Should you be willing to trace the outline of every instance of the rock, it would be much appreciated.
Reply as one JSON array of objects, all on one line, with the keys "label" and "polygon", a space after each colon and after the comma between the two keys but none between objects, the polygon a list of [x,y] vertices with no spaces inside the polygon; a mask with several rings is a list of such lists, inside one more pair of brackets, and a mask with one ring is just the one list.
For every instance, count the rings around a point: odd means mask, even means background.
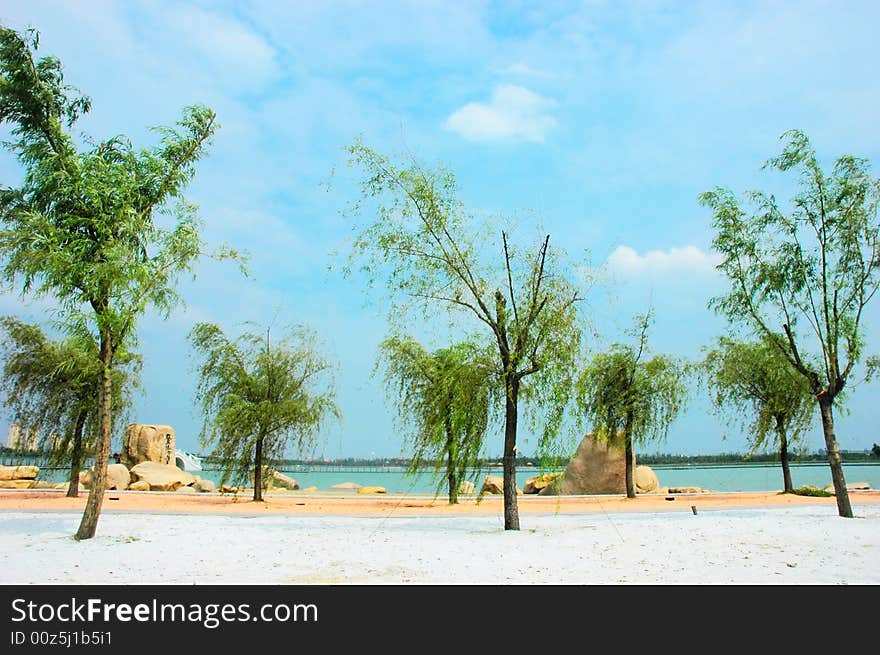
[{"label": "rock", "polygon": [[31,488],[44,489],[49,489],[53,488],[53,484],[45,481],[35,481],[35,485]]},{"label": "rock", "polygon": [[0,465],[0,481],[17,480],[36,479],[39,473],[39,467],[35,466],[6,466]]},{"label": "rock", "polygon": [[217,491],[215,483],[210,480],[199,479],[194,482],[193,487],[195,490],[201,493],[213,493]]},{"label": "rock", "polygon": [[689,486],[687,487],[668,487],[666,493],[673,494],[682,494],[703,493],[704,491],[701,487]]},{"label": "rock", "polygon": [[458,495],[471,495],[475,493],[475,485],[472,481],[464,480],[460,482],[458,489]]},{"label": "rock", "polygon": [[[856,482],[854,483],[849,483],[846,485],[847,491],[871,490],[870,484],[866,482]],[[834,487],[833,483],[832,483],[825,486],[823,490],[828,493],[834,494],[836,493]]]},{"label": "rock", "polygon": [[272,476],[270,479],[270,488],[277,488],[293,490],[298,490],[300,487],[297,481],[277,471],[272,471]]},{"label": "rock", "polygon": [[344,489],[348,490],[355,489],[360,489],[362,486],[358,484],[350,482],[345,482],[330,486],[333,489]]},{"label": "rock", "polygon": [[178,492],[189,493],[198,493],[198,492],[194,487],[190,486],[181,486],[174,490],[174,491]]},{"label": "rock", "polygon": [[16,480],[0,480],[0,488],[7,489],[28,489],[35,488],[37,484],[36,480],[21,479]]},{"label": "rock", "polygon": [[503,478],[498,476],[487,476],[484,481],[481,491],[484,494],[503,494]]},{"label": "rock", "polygon": [[377,486],[365,486],[358,488],[357,493],[360,494],[385,494],[387,490],[383,487]]},{"label": "rock", "polygon": [[655,493],[660,487],[659,481],[654,471],[648,466],[640,465],[635,468],[633,476],[635,489],[636,493]]},{"label": "rock", "polygon": [[318,488],[315,486],[310,486],[310,487],[303,489],[302,488],[302,492],[307,493],[314,493],[318,491]]},{"label": "rock", "polygon": [[135,491],[150,491],[150,485],[148,481],[143,480],[140,480],[130,483],[128,490]]},{"label": "rock", "polygon": [[626,494],[625,473],[625,456],[622,440],[611,441],[597,437],[592,431],[584,436],[559,482],[551,483],[539,492],[543,495],[568,494],[588,495],[599,494]]},{"label": "rock", "polygon": [[69,482],[57,482],[59,483],[54,483],[52,484],[52,488],[57,489],[67,489]]},{"label": "rock", "polygon": [[130,470],[133,481],[143,480],[149,483],[151,491],[174,491],[183,486],[187,486],[195,481],[194,476],[170,464],[163,464],[151,461],[146,461],[138,464]]},{"label": "rock", "polygon": [[84,471],[80,471],[79,476],[79,485],[87,489],[90,489],[93,479],[93,469],[89,469]]},{"label": "rock", "polygon": [[107,479],[107,489],[124,490],[128,488],[131,481],[131,477],[128,469],[124,464],[108,464]]},{"label": "rock", "polygon": [[554,473],[552,474],[544,474],[532,477],[526,480],[523,490],[523,494],[538,494],[543,489],[549,485],[555,480],[559,478],[564,474],[560,473]]},{"label": "rock", "polygon": [[219,489],[220,493],[231,493],[235,494],[239,493],[241,489],[238,487],[224,484]]},{"label": "rock", "polygon": [[160,425],[131,424],[126,427],[123,438],[123,445],[121,455],[121,463],[131,468],[143,462],[154,462],[173,466],[175,462],[175,434],[172,426]]}]

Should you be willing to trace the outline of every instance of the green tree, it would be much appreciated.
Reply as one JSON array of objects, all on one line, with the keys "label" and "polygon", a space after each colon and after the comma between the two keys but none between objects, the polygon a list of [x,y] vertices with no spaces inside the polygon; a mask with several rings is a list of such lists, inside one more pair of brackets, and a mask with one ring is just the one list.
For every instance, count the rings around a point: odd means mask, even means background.
[{"label": "green tree", "polygon": [[[506,231],[480,225],[457,198],[455,176],[442,168],[430,172],[414,161],[398,165],[358,141],[350,147],[351,165],[363,170],[360,199],[352,208],[352,215],[376,210],[372,221],[362,227],[353,244],[352,258],[361,260],[361,270],[373,279],[384,277],[392,295],[392,315],[413,317],[413,310],[429,321],[436,320],[436,308],[441,307],[456,315],[472,317],[486,330],[496,349],[495,367],[505,404],[503,457],[505,529],[519,529],[515,476],[519,406],[522,394],[539,435],[540,448],[545,451],[559,432],[573,385],[571,373],[580,352],[581,330],[577,307],[582,298],[577,286],[567,278],[557,256],[551,252],[548,235],[541,239],[530,253],[515,248]],[[497,234],[495,243],[481,241]]]},{"label": "green tree", "polygon": [[302,327],[291,328],[286,335],[275,343],[271,342],[269,328],[264,335],[248,332],[233,340],[228,338],[217,325],[199,322],[190,332],[190,340],[201,362],[198,371],[197,401],[204,419],[203,428],[200,436],[203,446],[214,446],[211,456],[219,459],[224,470],[222,484],[231,479],[240,483],[253,471],[253,501],[262,501],[263,473],[283,458],[286,449],[292,442],[300,452],[315,444],[322,425],[329,416],[340,416],[335,400],[331,366],[318,352],[314,334]]},{"label": "green tree", "polygon": [[684,407],[687,399],[687,366],[673,357],[658,354],[648,359],[648,330],[652,316],[650,312],[637,318],[636,345],[616,343],[607,352],[596,354],[578,377],[578,405],[584,418],[591,422],[598,433],[611,440],[622,439],[625,453],[625,473],[626,493],[628,498],[636,498],[634,479],[634,445],[665,439],[671,424]]},{"label": "green tree", "polygon": [[[68,497],[78,497],[79,477],[84,453],[94,445],[91,437],[98,432],[100,413],[98,394],[101,371],[98,345],[92,335],[84,331],[62,340],[51,340],[38,325],[25,323],[14,317],[0,317],[2,337],[0,394],[12,420],[29,430],[37,431],[41,436],[42,448],[50,451],[52,464],[70,463]],[[132,393],[138,386],[141,362],[138,356],[124,351],[117,354],[118,366],[114,369],[111,388],[114,408],[114,423],[131,406]]]},{"label": "green tree", "polygon": [[791,493],[793,489],[789,463],[789,448],[798,441],[810,426],[815,408],[815,400],[806,379],[794,370],[772,341],[766,338],[759,342],[743,342],[723,337],[718,339],[714,348],[708,349],[700,366],[702,375],[710,391],[714,407],[734,425],[746,427],[751,453],[771,446],[778,450],[783,474],[784,492]]},{"label": "green tree", "polygon": [[724,257],[718,268],[732,284],[728,293],[712,299],[709,304],[716,312],[770,340],[799,375],[804,377],[818,403],[839,515],[847,518],[853,515],[843,471],[842,459],[835,432],[833,409],[840,401],[854,367],[862,360],[864,345],[863,316],[880,283],[880,222],[878,216],[880,181],[870,176],[868,160],[846,154],[836,160],[829,175],[823,172],[809,139],[795,129],[782,135],[784,146],[780,156],[767,160],[765,168],[798,173],[799,191],[787,206],[780,205],[774,195],[751,191],[742,203],[727,189],[719,188],[700,194],[699,201],[713,211],[714,249]]},{"label": "green tree", "polygon": [[[136,150],[125,136],[116,136],[79,150],[69,131],[81,114],[89,109],[90,101],[65,84],[61,63],[54,57],[33,58],[39,44],[35,30],[22,34],[0,27],[0,122],[10,125],[14,140],[4,145],[16,155],[25,173],[20,187],[0,189],[0,255],[3,259],[2,278],[19,286],[21,293],[56,297],[70,324],[75,316],[84,316],[98,336],[101,376],[99,395],[100,421],[95,453],[95,475],[76,539],[89,539],[95,534],[104,494],[112,428],[112,373],[120,347],[136,342],[136,320],[150,307],[165,318],[180,300],[175,288],[180,275],[191,271],[203,248],[195,206],[183,200],[182,193],[217,126],[214,112],[201,106],[187,108],[177,128],[158,128],[161,143],[150,149]],[[165,228],[156,214],[165,214]],[[217,256],[235,256],[226,250]]]},{"label": "green tree", "polygon": [[414,472],[421,468],[425,459],[435,462],[434,474],[439,480],[438,492],[446,480],[450,505],[457,503],[460,483],[465,479],[468,468],[477,466],[491,415],[497,384],[491,354],[470,340],[430,352],[411,337],[392,337],[383,341],[380,347],[380,365],[384,370],[388,396],[396,406],[400,424],[406,434],[412,450],[409,471]]}]

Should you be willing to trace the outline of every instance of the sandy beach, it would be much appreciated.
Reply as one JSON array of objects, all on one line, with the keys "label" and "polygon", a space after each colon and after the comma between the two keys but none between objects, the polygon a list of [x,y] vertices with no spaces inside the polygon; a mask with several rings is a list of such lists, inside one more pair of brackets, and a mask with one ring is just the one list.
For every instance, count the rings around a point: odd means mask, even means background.
[{"label": "sandy beach", "polygon": [[55,491],[4,491],[0,495],[0,584],[597,584],[680,585],[729,584],[880,584],[880,491],[851,492],[856,519],[840,519],[833,499],[762,493],[683,494],[672,497],[647,495],[631,500],[616,496],[520,497],[521,531],[503,531],[501,497],[485,497],[478,505],[470,498],[451,508],[442,498],[289,493],[268,496],[265,503],[254,503],[245,497],[179,493],[107,492],[96,538],[82,542],[72,540],[86,498],[70,499]]}]

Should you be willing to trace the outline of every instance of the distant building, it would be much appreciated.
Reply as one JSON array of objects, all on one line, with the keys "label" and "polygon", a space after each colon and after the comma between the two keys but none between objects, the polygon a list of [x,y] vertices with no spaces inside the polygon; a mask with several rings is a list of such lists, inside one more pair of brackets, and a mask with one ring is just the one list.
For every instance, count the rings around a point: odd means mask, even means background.
[{"label": "distant building", "polygon": [[[39,439],[39,431],[21,427],[19,423],[12,423],[9,429],[7,439],[7,447],[10,449],[23,452],[32,452],[41,449],[41,445]],[[52,434],[48,443],[44,444],[45,448],[49,450],[54,450],[61,442],[62,438],[56,434]]]}]

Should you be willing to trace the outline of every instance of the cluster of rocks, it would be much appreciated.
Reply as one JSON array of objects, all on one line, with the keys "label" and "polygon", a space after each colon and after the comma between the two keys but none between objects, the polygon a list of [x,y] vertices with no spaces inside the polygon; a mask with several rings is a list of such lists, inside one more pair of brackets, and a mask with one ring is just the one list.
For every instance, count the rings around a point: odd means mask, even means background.
[{"label": "cluster of rocks", "polygon": [[11,489],[28,489],[61,488],[67,485],[63,483],[51,483],[36,480],[39,474],[39,467],[35,466],[10,466],[0,465],[0,488]]},{"label": "cluster of rocks", "polygon": [[332,489],[343,490],[351,490],[355,491],[359,494],[369,495],[374,494],[383,494],[387,493],[386,487],[376,486],[363,486],[359,484],[351,482],[345,482],[337,484],[331,486]]},{"label": "cluster of rocks", "polygon": [[[121,463],[108,465],[106,489],[111,490],[215,492],[217,488],[212,481],[202,479],[178,468],[173,465],[150,461],[144,461],[135,465],[130,469]],[[80,484],[86,488],[90,488],[94,480],[94,468],[80,473]]]}]

